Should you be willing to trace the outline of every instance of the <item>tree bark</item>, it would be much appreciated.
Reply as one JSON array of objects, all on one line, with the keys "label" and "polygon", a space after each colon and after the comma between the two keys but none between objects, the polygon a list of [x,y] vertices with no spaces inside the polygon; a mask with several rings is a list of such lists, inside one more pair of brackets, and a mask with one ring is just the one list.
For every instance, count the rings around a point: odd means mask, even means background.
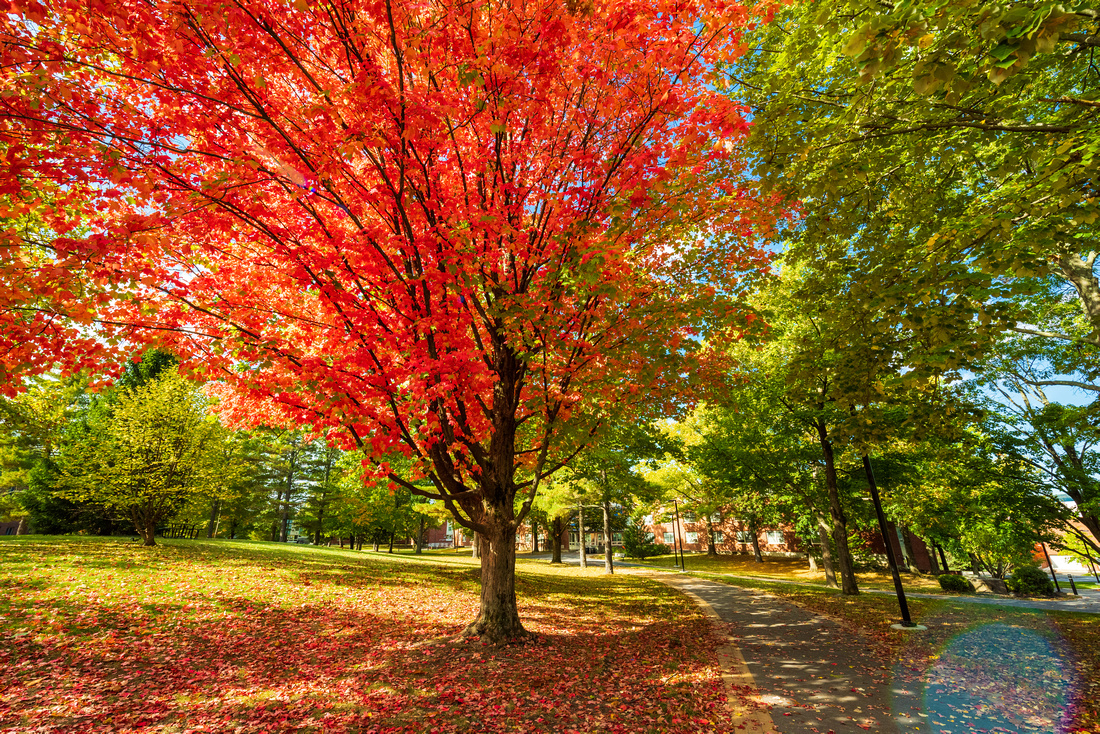
[{"label": "tree bark", "polygon": [[531,552],[535,554],[539,553],[538,534],[539,527],[537,522],[531,522],[530,525],[532,537],[532,547]]},{"label": "tree bark", "polygon": [[707,525],[707,534],[708,546],[707,553],[708,557],[717,557],[718,553],[714,539],[714,533],[713,524],[708,515],[706,523]]},{"label": "tree bark", "polygon": [[825,568],[826,585],[830,588],[838,588],[833,557],[830,540],[830,535],[827,518],[821,511],[817,511],[817,524],[819,539],[822,549],[823,564]]},{"label": "tree bark", "polygon": [[809,571],[813,572],[818,570],[816,560],[812,554],[812,552],[807,552],[807,556]]},{"label": "tree bark", "polygon": [[421,514],[419,521],[418,530],[415,540],[415,554],[422,554],[424,532],[425,534],[426,518]]},{"label": "tree bark", "polygon": [[314,541],[314,545],[321,545],[321,536],[323,525],[323,518],[326,501],[325,500],[325,493],[322,493],[322,500],[318,508],[317,523]]},{"label": "tree bark", "polygon": [[481,533],[474,532],[472,539],[472,557],[476,559],[481,558],[481,546],[480,548],[481,537]]},{"label": "tree bark", "polygon": [[389,541],[388,553],[393,554],[394,550],[395,530],[390,530]]},{"label": "tree bark", "polygon": [[899,526],[898,531],[905,559],[905,563],[907,570],[918,575],[923,573],[916,561],[915,550],[912,541],[911,535],[908,530],[904,529]]},{"label": "tree bark", "polygon": [[477,617],[463,632],[463,636],[479,636],[482,641],[495,645],[509,644],[526,639],[530,635],[523,627],[519,617],[515,593],[515,552],[516,530],[506,519],[496,520],[490,516],[483,522],[493,535],[483,538],[484,542],[481,548],[481,590],[480,609]]},{"label": "tree bark", "polygon": [[606,499],[603,504],[603,518],[605,542],[605,572],[609,574],[614,574],[610,512],[610,502]]},{"label": "tree bark", "polygon": [[583,513],[583,508],[578,500],[578,539],[579,537],[580,566],[583,570],[587,568],[587,558],[585,533]]},{"label": "tree bark", "polygon": [[925,546],[927,555],[929,559],[931,573],[938,576],[941,572],[939,562],[936,553],[936,548],[934,543],[927,539],[921,539]]},{"label": "tree bark", "polygon": [[759,541],[759,529],[757,520],[755,514],[750,517],[750,531],[754,557],[754,561],[759,563],[763,561]]},{"label": "tree bark", "polygon": [[562,534],[565,530],[565,525],[561,517],[555,517],[552,522],[551,530],[552,534],[551,542],[552,548],[552,556],[551,563],[562,564],[562,542],[561,538]]},{"label": "tree bark", "polygon": [[210,516],[208,520],[208,524],[206,533],[206,537],[210,539],[214,537],[214,531],[220,508],[220,499],[215,499],[212,504]]},{"label": "tree bark", "polygon": [[140,512],[135,509],[131,515],[135,528],[142,539],[144,547],[152,547],[156,545],[155,540],[155,535],[157,518],[148,514]]},{"label": "tree bark", "polygon": [[1096,253],[1089,253],[1087,259],[1083,259],[1077,252],[1071,251],[1061,255],[1057,261],[1059,268],[1064,276],[1076,289],[1082,311],[1092,326],[1094,338],[1100,337],[1100,286],[1093,270],[1096,257]]},{"label": "tree bark", "polygon": [[818,420],[816,425],[825,463],[826,485],[828,493],[832,523],[833,542],[837,555],[837,563],[840,573],[842,594],[855,595],[859,593],[847,538],[847,520],[840,500],[833,447],[823,420]]}]

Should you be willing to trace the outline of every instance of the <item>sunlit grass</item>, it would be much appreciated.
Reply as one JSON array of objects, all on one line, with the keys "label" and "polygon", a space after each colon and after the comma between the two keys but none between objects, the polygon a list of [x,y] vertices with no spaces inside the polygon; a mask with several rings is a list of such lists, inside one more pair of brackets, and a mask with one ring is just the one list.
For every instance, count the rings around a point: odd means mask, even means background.
[{"label": "sunlit grass", "polygon": [[454,638],[478,612],[479,564],[466,552],[410,554],[258,542],[169,540],[151,549],[120,539],[80,538],[53,539],[33,536],[0,540],[0,719],[17,730],[98,732],[147,728],[153,731],[366,731],[450,732],[468,729],[476,720],[481,731],[709,731],[729,725],[710,628],[689,600],[650,580],[525,560],[517,564],[517,595],[526,628],[538,635],[536,643],[501,650]]},{"label": "sunlit grass", "polygon": [[[811,571],[806,560],[799,558],[785,558],[766,556],[758,563],[750,553],[742,554],[710,556],[703,554],[685,554],[684,564],[688,571],[721,574],[813,584],[825,587],[826,583],[824,571],[819,564],[818,570]],[[901,577],[905,589],[924,593],[944,593],[934,575],[926,574],[902,573]],[[857,573],[857,581],[864,589],[893,590],[893,580],[889,572],[866,571]],[[644,565],[659,568],[673,568],[678,559],[672,555],[667,555],[645,560]]]}]

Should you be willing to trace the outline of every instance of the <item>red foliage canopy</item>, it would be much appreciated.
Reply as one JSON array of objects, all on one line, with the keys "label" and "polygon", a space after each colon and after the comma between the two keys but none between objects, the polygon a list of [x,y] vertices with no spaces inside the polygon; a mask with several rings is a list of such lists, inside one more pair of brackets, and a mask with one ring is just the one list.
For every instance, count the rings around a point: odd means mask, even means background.
[{"label": "red foliage canopy", "polygon": [[720,300],[736,289],[737,273],[763,264],[751,238],[770,212],[746,192],[738,141],[747,132],[742,108],[717,89],[716,67],[736,56],[749,11],[727,0],[618,2],[333,0],[329,2],[16,0],[0,23],[4,59],[0,79],[0,196],[10,227],[0,237],[0,361],[9,375],[62,362],[76,368],[120,339],[165,342],[226,383],[225,410],[244,422],[306,422],[383,457],[399,451],[410,457],[464,524],[492,538],[521,521],[512,500],[593,437],[598,422],[664,388],[690,368],[703,318],[728,326],[731,312]]}]

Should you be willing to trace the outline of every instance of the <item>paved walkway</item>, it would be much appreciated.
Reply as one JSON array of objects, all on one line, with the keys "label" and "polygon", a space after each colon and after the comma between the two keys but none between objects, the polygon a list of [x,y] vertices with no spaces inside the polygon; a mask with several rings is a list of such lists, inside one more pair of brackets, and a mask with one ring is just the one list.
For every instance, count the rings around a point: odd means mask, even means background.
[{"label": "paved walkway", "polygon": [[[878,656],[872,643],[859,633],[772,596],[679,574],[655,573],[651,576],[703,600],[727,626],[758,692],[753,698],[771,708],[769,725],[782,734],[820,734],[864,730],[894,734],[921,732],[920,699],[917,689],[893,686],[890,665]],[[769,731],[750,722],[745,731]]]},{"label": "paved walkway", "polygon": [[[892,734],[967,734],[973,732],[1037,734],[1066,731],[1072,701],[1081,688],[1070,650],[1054,635],[997,622],[972,628],[948,640],[930,668],[922,670],[892,664],[872,641],[857,631],[759,590],[744,589],[687,575],[630,568],[624,571],[642,574],[676,588],[693,597],[727,634],[729,643],[717,652],[727,675],[737,730],[753,734],[838,734],[862,730]],[[746,697],[757,704],[755,711],[741,704]]]},{"label": "paved walkway", "polygon": [[[1048,599],[1024,599],[982,594],[954,595],[907,592],[907,597],[947,600],[964,603],[970,603],[1054,611],[1065,611],[1100,614],[1100,589],[1080,589],[1080,596],[1071,596]],[[802,582],[710,572],[703,572],[710,576],[727,578],[734,582],[740,580],[819,588],[824,588],[820,585]],[[615,560],[615,568],[647,569],[659,573],[684,574],[673,569],[659,569],[651,566]],[[579,564],[579,552],[562,554],[563,563]],[[863,589],[861,593],[896,597],[895,591]],[[588,561],[589,567],[602,567],[604,563],[603,555],[596,557],[589,555]],[[534,559],[550,558],[549,554],[529,554],[523,557]],[[1069,588],[1065,580],[1060,580],[1064,591]],[[696,573],[689,569],[685,574],[690,576]]]}]

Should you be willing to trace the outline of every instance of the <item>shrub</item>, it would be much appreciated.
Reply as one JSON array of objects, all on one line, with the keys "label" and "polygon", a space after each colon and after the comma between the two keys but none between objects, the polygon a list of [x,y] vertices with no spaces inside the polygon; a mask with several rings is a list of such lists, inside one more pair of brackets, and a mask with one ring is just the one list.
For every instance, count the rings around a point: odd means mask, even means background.
[{"label": "shrub", "polygon": [[643,559],[654,556],[665,555],[671,553],[670,548],[666,545],[654,542],[650,539],[651,535],[646,528],[634,522],[630,522],[625,529],[623,534],[625,555],[631,558]]},{"label": "shrub", "polygon": [[944,574],[937,577],[942,589],[946,591],[960,593],[972,593],[974,590],[969,581],[961,575],[951,574]]},{"label": "shrub", "polygon": [[1055,591],[1050,577],[1043,571],[1035,566],[1021,566],[1016,568],[1006,582],[1009,590],[1015,593],[1030,596],[1052,596]]}]

